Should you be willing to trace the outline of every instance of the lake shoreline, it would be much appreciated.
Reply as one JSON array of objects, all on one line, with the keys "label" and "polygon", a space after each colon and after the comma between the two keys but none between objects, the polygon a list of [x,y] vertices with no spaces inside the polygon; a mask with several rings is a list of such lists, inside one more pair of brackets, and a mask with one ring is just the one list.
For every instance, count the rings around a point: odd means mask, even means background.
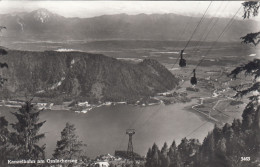
[{"label": "lake shoreline", "polygon": [[205,113],[204,112],[199,110],[200,109],[195,109],[196,106],[200,105],[200,103],[198,101],[202,99],[195,99],[197,100],[197,104],[193,105],[192,105],[185,107],[185,111],[186,110],[190,112],[194,113],[204,119],[211,123],[216,124],[223,124],[221,121],[216,119],[212,117],[210,117]]}]

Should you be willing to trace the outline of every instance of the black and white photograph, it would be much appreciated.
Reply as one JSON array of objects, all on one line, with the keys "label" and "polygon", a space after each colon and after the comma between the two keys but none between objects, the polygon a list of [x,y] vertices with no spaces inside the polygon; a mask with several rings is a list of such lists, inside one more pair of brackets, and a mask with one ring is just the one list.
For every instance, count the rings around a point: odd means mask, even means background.
[{"label": "black and white photograph", "polygon": [[260,1],[86,1],[0,0],[0,167],[260,167],[260,13]]}]

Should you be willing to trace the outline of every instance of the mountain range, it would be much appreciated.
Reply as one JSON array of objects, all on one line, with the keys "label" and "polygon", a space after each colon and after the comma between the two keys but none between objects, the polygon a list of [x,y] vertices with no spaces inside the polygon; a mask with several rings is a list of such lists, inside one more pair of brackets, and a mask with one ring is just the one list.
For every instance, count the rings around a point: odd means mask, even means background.
[{"label": "mountain range", "polygon": [[[45,9],[39,9],[31,12],[27,12],[6,14],[0,14],[0,25],[3,25],[7,27],[7,31],[3,31],[2,35],[6,37],[5,40],[15,41],[20,40],[34,40],[38,41],[43,40],[61,41],[66,40],[97,40],[118,39],[131,40],[129,39],[146,40],[188,40],[200,20],[200,17],[184,16],[171,13],[167,14],[145,14],[129,15],[125,14],[105,15],[89,18],[67,18],[51,12]],[[192,40],[202,40],[205,35],[210,29],[212,25],[213,27],[206,40],[209,41],[215,41],[219,35],[230,20],[230,18],[221,18],[213,17],[211,18],[204,18]],[[250,20],[243,20],[235,19],[223,36],[219,41],[236,41],[243,35],[256,29],[258,22]]]}]

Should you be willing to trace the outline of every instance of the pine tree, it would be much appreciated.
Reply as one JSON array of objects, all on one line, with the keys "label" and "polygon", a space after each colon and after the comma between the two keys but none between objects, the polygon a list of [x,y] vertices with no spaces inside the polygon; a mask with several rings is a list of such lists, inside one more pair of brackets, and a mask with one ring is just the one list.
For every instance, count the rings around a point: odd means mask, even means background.
[{"label": "pine tree", "polygon": [[0,166],[7,166],[8,159],[10,159],[10,158],[13,153],[13,149],[10,143],[10,133],[8,129],[7,130],[8,125],[8,121],[4,118],[6,117],[0,117]]},{"label": "pine tree", "polygon": [[167,155],[168,147],[167,143],[165,142],[161,150],[161,154],[166,156]]},{"label": "pine tree", "polygon": [[9,130],[7,129],[8,123],[8,121],[4,118],[6,117],[0,117],[0,144],[2,145],[6,144],[7,140],[8,142],[9,134]]},{"label": "pine tree", "polygon": [[151,167],[152,159],[152,150],[153,149],[149,148],[146,156],[146,160],[145,167]]},{"label": "pine tree", "polygon": [[200,157],[202,161],[202,162],[204,165],[209,163],[210,162],[215,159],[214,153],[215,151],[215,140],[213,134],[214,133],[209,133],[205,139],[204,139],[201,149],[201,153],[200,151],[201,157]]},{"label": "pine tree", "polygon": [[180,155],[179,155],[175,141],[173,141],[173,142],[170,148],[169,147],[168,155],[170,162],[169,167],[179,167],[181,166],[181,162]]},{"label": "pine tree", "polygon": [[[258,15],[258,11],[260,6],[260,2],[258,1],[247,1],[249,2],[245,2],[243,3],[244,9],[244,13],[243,18],[246,19],[246,18],[248,19],[253,16],[253,17]],[[243,43],[250,44],[250,43],[254,44],[254,46],[258,45],[260,41],[260,32],[253,32],[255,33],[250,33],[243,37],[241,37]]]},{"label": "pine tree", "polygon": [[235,135],[237,135],[241,133],[241,126],[242,128],[241,121],[238,119],[234,119],[232,123],[232,128],[234,131]]},{"label": "pine tree", "polygon": [[31,104],[31,101],[27,101],[17,112],[13,113],[12,114],[17,118],[18,122],[11,124],[13,129],[16,131],[12,133],[10,138],[13,145],[16,146],[16,159],[18,158],[38,160],[36,159],[43,159],[45,158],[45,154],[44,149],[45,149],[45,145],[40,146],[36,144],[42,139],[46,136],[43,134],[39,134],[39,131],[42,126],[46,121],[39,122],[39,115],[42,110],[39,111],[38,109]]},{"label": "pine tree", "polygon": [[[1,89],[4,83],[5,82],[8,80],[5,78],[3,78],[0,74],[0,85]],[[7,53],[6,49],[5,49],[1,47],[0,48],[0,56],[5,55],[7,55],[8,51]],[[7,28],[5,26],[0,26],[0,34],[4,28],[5,29]],[[0,68],[4,68],[4,67],[8,68],[8,65],[6,63],[2,63],[6,65],[4,66],[0,66]]]},{"label": "pine tree", "polygon": [[230,124],[226,123],[222,129],[222,132],[224,137],[227,141],[227,143],[231,143],[233,141],[234,135],[234,131],[231,126]]},{"label": "pine tree", "polygon": [[159,155],[161,155],[160,160],[161,158],[161,167],[168,167],[169,166],[169,162],[167,154],[168,150],[168,146],[166,142],[165,142],[161,150],[161,154]]},{"label": "pine tree", "polygon": [[188,142],[187,138],[186,137],[182,139],[180,144],[178,146],[178,151],[180,155],[181,160],[184,165],[188,164],[188,161],[190,153]]},{"label": "pine tree", "polygon": [[222,137],[222,131],[220,127],[219,127],[215,124],[213,131],[213,136],[216,144]]},{"label": "pine tree", "polygon": [[[8,129],[7,128],[9,123],[8,122],[4,117],[0,117],[0,166],[7,166],[7,160],[10,159],[14,152],[13,151],[13,147],[11,146],[10,139],[10,133]],[[9,97],[9,92],[7,89],[3,89],[2,92],[2,96],[4,99],[8,99]],[[8,53],[5,48],[0,47],[0,56],[3,56],[8,54]],[[2,77],[2,75],[0,75],[0,88],[2,88],[7,79]],[[0,68],[4,68],[4,67],[8,68],[8,64],[4,63],[1,63],[4,65],[0,67]],[[0,26],[0,34],[4,28],[5,30],[6,28],[5,26]]]},{"label": "pine tree", "polygon": [[[79,138],[76,134],[76,129],[74,125],[69,123],[66,123],[66,125],[64,129],[62,130],[61,135],[61,140],[57,141],[57,146],[54,152],[53,157],[57,159],[63,158],[64,159],[76,159],[81,160],[81,159],[83,155],[83,147],[84,147],[87,145],[83,144],[83,142],[79,140]],[[70,163],[69,165],[71,165]]]},{"label": "pine tree", "polygon": [[161,163],[160,158],[160,152],[158,146],[154,143],[152,147],[152,152],[151,156],[152,154],[151,159],[151,167],[159,167]]},{"label": "pine tree", "polygon": [[170,147],[170,148],[177,149],[176,143],[174,139]]}]

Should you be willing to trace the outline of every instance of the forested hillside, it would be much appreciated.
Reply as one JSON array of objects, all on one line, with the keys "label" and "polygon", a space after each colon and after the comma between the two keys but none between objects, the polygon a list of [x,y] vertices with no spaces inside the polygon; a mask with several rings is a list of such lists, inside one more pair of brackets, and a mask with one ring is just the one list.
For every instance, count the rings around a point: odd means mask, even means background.
[{"label": "forested hillside", "polygon": [[18,51],[9,51],[9,55],[2,59],[9,64],[9,69],[4,71],[3,72],[4,77],[8,78],[8,82],[4,86],[2,95],[5,97],[11,97],[17,95],[23,95],[23,93],[31,94],[37,97],[41,97],[54,98],[58,96],[66,98],[82,98],[87,100],[91,100],[95,102],[100,101],[126,101],[137,100],[143,97],[151,96],[159,92],[163,92],[172,89],[178,84],[178,80],[163,66],[154,60],[146,59],[139,63],[132,63],[115,59],[98,54],[93,54],[78,52],[58,52],[50,51],[40,52]]}]

